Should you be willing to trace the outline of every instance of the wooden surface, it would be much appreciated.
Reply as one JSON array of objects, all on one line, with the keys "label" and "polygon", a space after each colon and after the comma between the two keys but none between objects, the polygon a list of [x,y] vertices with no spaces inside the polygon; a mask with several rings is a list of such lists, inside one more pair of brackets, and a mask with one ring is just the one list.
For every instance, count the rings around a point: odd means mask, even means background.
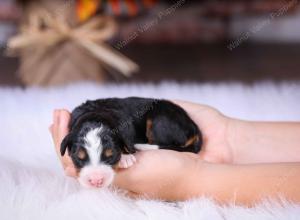
[{"label": "wooden surface", "polygon": [[[121,50],[121,51],[141,65],[141,72],[128,80],[121,78],[116,74],[111,78],[115,81],[122,83],[131,82],[129,83],[142,82],[158,82],[164,80],[175,80],[181,82],[208,82],[239,81],[247,83],[251,83],[261,80],[272,80],[276,81],[289,80],[300,80],[300,64],[299,60],[300,54],[300,45],[253,45],[245,43],[232,51],[228,49],[226,44],[214,45],[135,45],[131,44]],[[3,57],[0,58],[0,85],[22,85],[16,76],[18,63],[18,59]]]}]

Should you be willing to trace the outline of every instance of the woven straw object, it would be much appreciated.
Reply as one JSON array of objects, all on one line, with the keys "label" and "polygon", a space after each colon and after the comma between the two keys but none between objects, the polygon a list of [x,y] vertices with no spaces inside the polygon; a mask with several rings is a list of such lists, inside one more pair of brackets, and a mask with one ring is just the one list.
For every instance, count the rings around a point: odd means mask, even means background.
[{"label": "woven straw object", "polygon": [[138,66],[133,62],[111,47],[105,42],[113,37],[117,29],[117,26],[113,18],[100,15],[94,17],[84,23],[80,24],[76,21],[73,1],[64,4],[60,0],[50,1],[44,0],[26,4],[25,9],[24,17],[22,21],[20,33],[9,40],[8,45],[8,50],[10,54],[18,54],[21,58],[21,63],[19,71],[20,76],[25,85],[45,86],[58,85],[85,80],[100,82],[104,82],[107,77],[105,69],[114,69],[126,77],[130,76],[138,70]]}]

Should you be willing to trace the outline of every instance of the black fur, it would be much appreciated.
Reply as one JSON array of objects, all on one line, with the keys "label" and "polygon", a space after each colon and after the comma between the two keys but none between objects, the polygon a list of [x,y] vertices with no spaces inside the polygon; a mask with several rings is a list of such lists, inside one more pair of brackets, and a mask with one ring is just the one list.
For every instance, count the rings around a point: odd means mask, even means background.
[{"label": "black fur", "polygon": [[[71,156],[74,163],[77,168],[81,168],[86,164],[88,159],[80,159],[76,156],[78,151],[83,145],[83,137],[90,129],[102,126],[106,129],[101,135],[102,144],[105,149],[111,149],[113,155],[108,158],[103,154],[99,160],[111,165],[115,165],[120,159],[122,153],[132,153],[137,152],[133,144],[137,144],[149,143],[157,145],[162,149],[167,149],[185,152],[190,152],[199,153],[202,143],[202,136],[197,126],[182,108],[166,100],[149,99],[143,98],[131,97],[122,99],[117,98],[101,99],[93,101],[88,101],[74,109],[71,116],[70,129],[70,133],[66,136],[61,145],[61,154],[64,155],[67,149]],[[198,138],[189,145],[185,146],[189,139],[196,136]],[[150,128],[147,132],[147,123],[151,124]]]}]

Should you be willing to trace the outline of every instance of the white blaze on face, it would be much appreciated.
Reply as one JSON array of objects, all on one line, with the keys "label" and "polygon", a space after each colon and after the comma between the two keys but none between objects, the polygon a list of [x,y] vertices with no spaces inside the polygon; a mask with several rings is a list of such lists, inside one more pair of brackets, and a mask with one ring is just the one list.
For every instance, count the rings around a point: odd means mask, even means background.
[{"label": "white blaze on face", "polygon": [[97,166],[99,163],[100,157],[103,150],[103,148],[100,137],[101,132],[103,128],[101,126],[100,128],[96,128],[89,131],[86,135],[84,139],[85,141],[85,147],[87,151],[89,157],[90,163],[90,165]]},{"label": "white blaze on face", "polygon": [[[89,131],[86,135],[84,139],[85,143],[84,148],[86,149],[89,159],[89,164],[82,168],[80,172],[79,178],[79,182],[84,186],[90,188],[94,188],[107,187],[113,182],[114,172],[111,166],[101,163],[100,159],[102,154],[103,148],[101,141],[100,135],[103,130],[103,126],[99,128],[96,128]],[[94,184],[98,182],[100,184]]]}]

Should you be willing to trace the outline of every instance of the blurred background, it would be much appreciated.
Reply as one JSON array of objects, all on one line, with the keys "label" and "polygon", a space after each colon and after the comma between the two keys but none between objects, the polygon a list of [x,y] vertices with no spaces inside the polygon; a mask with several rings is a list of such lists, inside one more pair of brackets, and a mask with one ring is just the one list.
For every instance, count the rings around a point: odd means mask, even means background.
[{"label": "blurred background", "polygon": [[155,0],[106,0],[0,0],[0,86],[20,86],[24,87],[37,86],[47,87],[83,81],[92,81],[101,84],[112,82],[124,83],[174,81],[181,82],[240,82],[249,84],[264,80],[271,80],[276,82],[300,80],[300,12],[298,0],[285,1],[281,0],[237,0],[233,1]]},{"label": "blurred background", "polygon": [[[70,111],[83,102],[101,98],[138,96],[173,100],[180,99],[212,106],[229,117],[257,121],[300,121],[300,7],[297,0],[121,0],[0,0],[0,166],[0,219],[86,219],[98,215],[104,218],[108,216],[116,219],[111,210],[115,210],[117,198],[84,192],[74,187],[71,178],[66,178],[54,148],[48,128],[53,122],[53,109],[66,109]],[[188,216],[197,216],[197,210],[206,211],[211,216],[235,216],[231,213],[238,213],[244,216],[258,216],[277,209],[279,205],[256,207],[251,214],[247,208],[243,214],[240,207],[227,209],[211,208],[211,202],[201,201],[199,208],[190,208],[184,204],[179,206],[177,219],[187,215],[187,210],[195,210]],[[136,213],[149,215],[148,219],[162,212],[153,212],[154,202],[130,203],[126,201],[118,205],[117,216],[126,214],[132,218],[129,208]],[[288,208],[286,214],[278,212],[282,219],[289,219],[291,215]],[[91,202],[100,204],[99,213],[90,207]],[[164,210],[174,209],[173,205],[168,204]],[[86,198],[97,199],[86,202]]]}]

